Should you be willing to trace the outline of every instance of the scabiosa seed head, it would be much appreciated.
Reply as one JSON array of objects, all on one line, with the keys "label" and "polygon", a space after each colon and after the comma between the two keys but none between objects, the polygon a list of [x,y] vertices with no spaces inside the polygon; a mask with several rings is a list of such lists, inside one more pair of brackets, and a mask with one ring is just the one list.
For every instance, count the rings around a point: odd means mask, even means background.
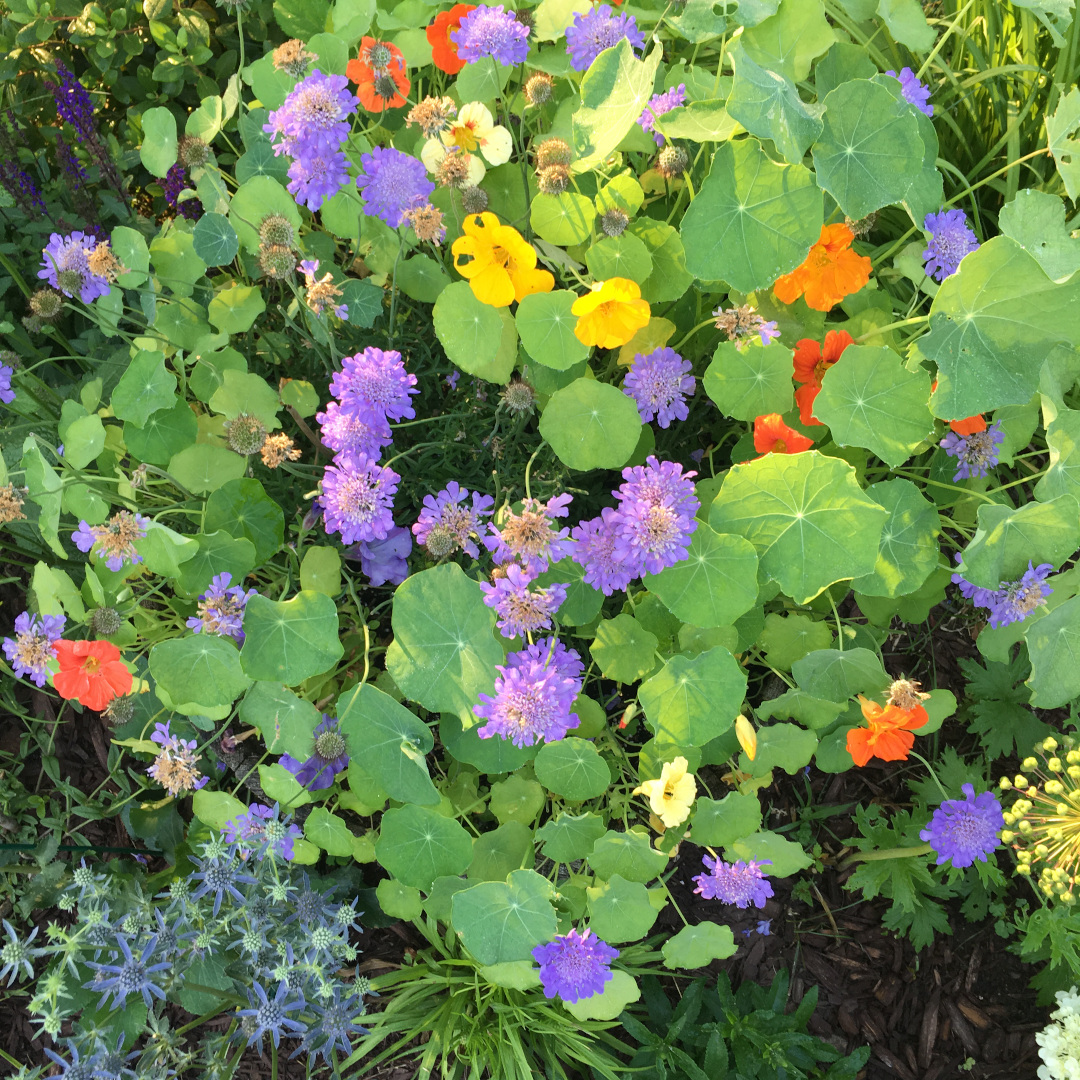
[{"label": "scabiosa seed head", "polygon": [[127,268],[123,266],[113,253],[107,242],[102,242],[88,252],[87,259],[88,268],[91,274],[104,279],[111,284],[116,282],[120,275],[127,272]]},{"label": "scabiosa seed head", "polygon": [[936,864],[940,865],[951,859],[956,868],[968,868],[977,860],[985,862],[987,857],[998,845],[1000,833],[1004,825],[1002,808],[995,795],[986,791],[975,797],[972,783],[966,783],[961,787],[965,797],[961,800],[944,800],[935,812],[929,824],[920,834],[921,839],[931,844],[937,856]]},{"label": "scabiosa seed head", "polygon": [[30,298],[29,305],[32,313],[44,322],[51,322],[59,316],[63,308],[63,297],[61,293],[51,288],[43,288],[34,292]]},{"label": "scabiosa seed head", "polygon": [[571,174],[568,167],[561,165],[552,165],[537,171],[537,185],[540,192],[547,195],[559,195],[569,190],[571,183]]},{"label": "scabiosa seed head", "polygon": [[487,209],[489,201],[488,193],[476,185],[469,185],[461,189],[462,202],[464,211],[469,214],[478,214]]},{"label": "scabiosa seed head", "polygon": [[261,244],[269,246],[283,246],[289,248],[295,247],[296,237],[295,230],[289,219],[279,214],[269,214],[262,218],[259,227],[259,236]]},{"label": "scabiosa seed head", "polygon": [[759,867],[769,864],[767,860],[760,863],[753,861],[738,861],[730,864],[706,855],[702,859],[709,873],[697,875],[692,879],[698,884],[694,891],[705,899],[717,899],[744,909],[752,904],[763,909],[768,898],[774,895],[772,887]]},{"label": "scabiosa seed head", "polygon": [[658,155],[656,167],[661,176],[668,180],[681,177],[688,167],[689,161],[689,155],[683,147],[672,144],[668,144]]},{"label": "scabiosa seed head", "polygon": [[522,379],[514,379],[501,393],[501,400],[509,412],[516,415],[527,415],[532,413],[535,406],[536,396],[532,387]]},{"label": "scabiosa seed head", "polygon": [[210,160],[210,149],[208,145],[202,138],[184,135],[179,141],[177,149],[179,161],[189,170],[205,165]]},{"label": "scabiosa seed head", "polygon": [[474,186],[469,181],[470,161],[469,156],[465,153],[455,149],[440,160],[434,171],[437,183],[441,186],[453,189],[463,190]]},{"label": "scabiosa seed head", "polygon": [[601,229],[606,236],[613,238],[620,236],[625,230],[629,222],[629,215],[622,209],[618,207],[612,207],[601,215]]},{"label": "scabiosa seed head", "polygon": [[97,637],[106,637],[116,633],[120,628],[122,622],[120,614],[114,607],[99,607],[92,612],[90,619],[91,628]]},{"label": "scabiosa seed head", "polygon": [[570,147],[564,140],[554,137],[543,140],[536,149],[535,158],[536,169],[540,171],[554,165],[569,166],[572,159],[572,152]]},{"label": "scabiosa seed head", "polygon": [[304,42],[298,39],[290,39],[277,47],[272,54],[272,63],[276,70],[283,71],[296,79],[301,79],[306,75],[308,68],[317,58],[315,54],[308,51],[305,46]]},{"label": "scabiosa seed head", "polygon": [[546,998],[557,997],[570,1004],[603,992],[605,984],[613,978],[610,963],[619,956],[619,951],[598,938],[588,928],[583,934],[572,928],[567,934],[558,936],[548,944],[537,946],[532,951],[532,956],[540,966],[539,974]]},{"label": "scabiosa seed head", "polygon": [[72,296],[82,288],[83,276],[79,271],[71,269],[65,269],[59,271],[56,276],[58,288],[66,295]]},{"label": "scabiosa seed head", "polygon": [[716,327],[726,333],[729,341],[740,342],[756,333],[764,347],[781,335],[776,321],[766,321],[752,306],[744,304],[738,307],[727,309],[719,307],[712,312]]},{"label": "scabiosa seed head", "polygon": [[258,255],[260,268],[265,276],[270,279],[279,281],[289,279],[296,269],[297,261],[294,253],[289,247],[276,245],[260,245]]},{"label": "scabiosa seed head", "polygon": [[107,705],[102,715],[108,723],[114,726],[119,726],[128,722],[134,714],[136,700],[132,695],[116,696]]},{"label": "scabiosa seed head", "polygon": [[224,428],[226,438],[229,448],[236,453],[246,456],[258,452],[266,438],[267,431],[258,418],[251,414],[242,412],[234,419],[225,423]]},{"label": "scabiosa seed head", "polygon": [[554,95],[555,80],[548,73],[539,72],[530,76],[526,81],[523,92],[527,103],[532,106],[539,106],[551,101]]}]

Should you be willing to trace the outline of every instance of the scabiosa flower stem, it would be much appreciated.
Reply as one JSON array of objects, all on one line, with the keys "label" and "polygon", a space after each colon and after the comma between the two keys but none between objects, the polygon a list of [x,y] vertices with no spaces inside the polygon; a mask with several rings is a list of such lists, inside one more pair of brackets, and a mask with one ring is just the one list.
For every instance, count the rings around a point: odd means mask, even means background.
[{"label": "scabiosa flower stem", "polygon": [[494,498],[475,492],[471,492],[471,504],[468,505],[470,492],[452,480],[434,496],[424,496],[422,511],[412,529],[418,543],[423,544],[434,558],[445,558],[460,549],[475,559],[480,556],[479,548],[473,539],[478,539],[483,528],[483,518],[491,516]]},{"label": "scabiosa flower stem", "polygon": [[499,616],[497,626],[505,637],[513,637],[551,627],[552,617],[566,597],[567,587],[561,584],[556,584],[530,591],[529,587],[536,576],[513,564],[508,567],[503,575],[490,584],[481,582],[485,605],[495,609]]},{"label": "scabiosa flower stem", "polygon": [[934,813],[928,826],[920,832],[920,838],[931,845],[937,856],[936,864],[940,865],[951,859],[953,867],[964,868],[971,866],[976,859],[985,862],[988,854],[998,846],[1000,833],[1004,825],[1003,811],[997,797],[990,792],[984,792],[976,797],[972,783],[964,783],[962,787],[964,800],[944,800]]},{"label": "scabiosa flower stem", "polygon": [[587,928],[583,934],[572,928],[567,934],[558,936],[551,942],[533,948],[532,955],[540,967],[539,974],[546,998],[557,997],[570,1004],[603,992],[605,984],[613,978],[609,964],[619,956],[619,951],[598,938]]},{"label": "scabiosa flower stem", "polygon": [[376,147],[361,157],[362,174],[357,179],[365,214],[379,218],[392,228],[397,228],[408,211],[427,203],[436,186],[428,178],[422,161],[394,148]]},{"label": "scabiosa flower stem", "polygon": [[325,527],[328,534],[339,533],[344,544],[385,538],[393,526],[392,503],[399,479],[399,474],[360,454],[355,460],[341,466],[329,465],[324,472],[321,488],[320,503],[323,509]]},{"label": "scabiosa flower stem", "polygon": [[14,626],[15,638],[5,637],[1,646],[17,677],[27,677],[39,687],[43,687],[50,674],[49,663],[55,659],[53,644],[62,637],[66,622],[65,615],[47,615],[41,616],[25,611],[16,618]]},{"label": "scabiosa flower stem", "polygon": [[660,347],[647,354],[636,353],[624,383],[624,392],[636,402],[643,423],[656,419],[661,428],[668,428],[673,420],[686,420],[688,413],[686,398],[694,393],[696,382],[690,373],[693,365],[669,347]]},{"label": "scabiosa flower stem", "polygon": [[615,14],[610,6],[601,4],[589,9],[588,13],[575,15],[573,23],[566,31],[567,52],[571,58],[571,68],[577,71],[586,71],[602,51],[615,45],[625,37],[635,49],[644,49],[644,37],[639,29],[633,16],[624,14]]},{"label": "scabiosa flower stem", "polygon": [[337,774],[345,769],[349,761],[348,747],[337,720],[323,713],[323,719],[313,732],[311,755],[302,762],[285,753],[279,759],[280,764],[295,777],[300,784],[311,791],[321,790],[331,786]]},{"label": "scabiosa flower stem", "polygon": [[692,879],[698,884],[694,891],[705,899],[717,899],[744,909],[752,904],[763,909],[768,898],[774,895],[773,888],[759,868],[769,862],[739,861],[729,864],[705,855],[703,861],[709,873],[697,875]]},{"label": "scabiosa flower stem", "polygon": [[525,62],[528,52],[529,30],[501,5],[495,6],[479,5],[463,16],[457,29],[450,29],[450,38],[456,47],[459,59],[471,63],[489,56],[506,67]]},{"label": "scabiosa flower stem", "polygon": [[964,256],[978,249],[980,245],[975,234],[968,226],[965,212],[957,209],[927,214],[922,228],[932,236],[922,256],[925,262],[925,272],[936,281],[940,282],[957,271]]},{"label": "scabiosa flower stem", "polygon": [[897,79],[901,85],[901,92],[904,99],[928,117],[933,117],[934,107],[928,103],[931,92],[929,88],[921,82],[911,68],[904,66],[898,75],[895,70],[888,70],[884,73]]},{"label": "scabiosa flower stem", "polygon": [[511,513],[501,527],[489,524],[490,535],[484,539],[485,546],[493,553],[495,562],[500,565],[516,560],[534,576],[546,571],[550,563],[558,562],[572,551],[573,545],[569,538],[569,528],[557,529],[554,519],[568,516],[568,505],[573,500],[570,494],[553,496],[546,503],[530,498],[525,499],[520,513]]},{"label": "scabiosa flower stem", "polygon": [[948,432],[939,445],[951,457],[957,458],[957,470],[953,477],[953,483],[969,478],[987,476],[991,468],[998,464],[1001,444],[1004,440],[1004,433],[999,423],[995,422],[983,430],[964,437],[953,431]]}]

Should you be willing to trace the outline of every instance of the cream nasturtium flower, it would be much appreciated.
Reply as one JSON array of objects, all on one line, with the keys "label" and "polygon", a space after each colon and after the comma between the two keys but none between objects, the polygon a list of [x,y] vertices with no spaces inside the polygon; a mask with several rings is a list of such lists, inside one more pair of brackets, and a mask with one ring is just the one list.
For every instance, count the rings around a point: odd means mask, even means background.
[{"label": "cream nasturtium flower", "polygon": [[687,772],[688,760],[680,755],[671,762],[663,764],[660,779],[644,781],[632,794],[643,794],[649,799],[651,809],[667,828],[678,826],[687,820],[696,795],[696,782],[693,774]]},{"label": "cream nasturtium flower", "polygon": [[477,155],[477,151],[490,166],[504,165],[511,157],[513,147],[511,133],[500,125],[496,125],[489,110],[480,102],[471,102],[461,108],[456,118],[449,121],[445,130],[436,138],[427,139],[421,151],[421,159],[429,172],[435,173],[440,162],[450,153],[457,151],[467,156],[469,161],[469,182],[474,185],[482,180],[486,171],[483,163]]}]

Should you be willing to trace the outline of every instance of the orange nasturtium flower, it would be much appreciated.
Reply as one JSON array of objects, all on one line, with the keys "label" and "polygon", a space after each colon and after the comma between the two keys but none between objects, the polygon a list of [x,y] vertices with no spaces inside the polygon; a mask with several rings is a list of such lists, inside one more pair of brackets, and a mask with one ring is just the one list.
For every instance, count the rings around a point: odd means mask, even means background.
[{"label": "orange nasturtium flower", "polygon": [[579,341],[588,346],[596,346],[607,349],[620,347],[630,341],[638,331],[648,325],[651,315],[649,303],[642,299],[640,287],[634,281],[618,277],[594,284],[590,292],[578,298],[571,307],[571,312],[578,317],[574,332]]},{"label": "orange nasturtium flower", "polygon": [[65,699],[78,701],[84,707],[101,712],[114,697],[129,694],[133,683],[132,674],[120,659],[120,650],[108,641],[78,641],[58,640],[52,645],[61,669],[53,678],[54,689]]},{"label": "orange nasturtium flower", "polygon": [[859,696],[860,707],[868,726],[848,730],[846,748],[857,766],[864,766],[874,756],[886,761],[906,760],[914,742],[913,730],[923,727],[929,719],[925,709],[921,704],[909,709],[902,709],[892,703],[884,706]]},{"label": "orange nasturtium flower", "polygon": [[780,277],[774,284],[773,291],[781,303],[790,304],[804,295],[807,305],[814,310],[828,311],[848,295],[857,292],[868,283],[872,264],[869,257],[859,256],[849,248],[855,236],[846,224],[823,225],[819,241],[813,245],[805,261],[791,273]]},{"label": "orange nasturtium flower", "polygon": [[357,85],[357,98],[367,111],[379,113],[404,106],[411,84],[406,74],[405,59],[400,49],[394,45],[365,35],[361,41],[359,56],[346,65],[346,76]]},{"label": "orange nasturtium flower", "polygon": [[475,9],[476,5],[461,3],[457,3],[448,11],[439,13],[432,24],[426,28],[427,39],[432,47],[432,62],[439,69],[451,75],[456,75],[464,68],[465,62],[459,58],[456,45],[450,37],[451,32],[459,28],[462,20],[468,13]]},{"label": "orange nasturtium flower", "polygon": [[845,330],[827,332],[823,348],[815,339],[802,339],[798,341],[793,359],[794,372],[793,377],[795,382],[802,384],[795,392],[795,399],[800,411],[800,422],[807,426],[822,426],[820,421],[813,417],[813,403],[821,388],[823,375],[839,358],[847,346],[854,343],[854,339]]},{"label": "orange nasturtium flower", "polygon": [[[957,434],[964,437],[987,430],[987,422],[982,414],[976,414],[966,418],[947,421],[950,429]],[[934,378],[931,388],[932,393],[936,391],[938,384],[938,380]]]},{"label": "orange nasturtium flower", "polygon": [[813,440],[803,435],[786,425],[778,413],[760,415],[754,421],[754,447],[762,457],[770,453],[793,454],[804,451],[813,446]]},{"label": "orange nasturtium flower", "polygon": [[529,295],[550,292],[554,285],[553,274],[537,268],[537,253],[513,227],[501,224],[494,213],[484,212],[467,216],[463,224],[464,235],[454,241],[451,248],[455,269],[468,281],[474,294],[481,302],[497,307],[504,307]]}]

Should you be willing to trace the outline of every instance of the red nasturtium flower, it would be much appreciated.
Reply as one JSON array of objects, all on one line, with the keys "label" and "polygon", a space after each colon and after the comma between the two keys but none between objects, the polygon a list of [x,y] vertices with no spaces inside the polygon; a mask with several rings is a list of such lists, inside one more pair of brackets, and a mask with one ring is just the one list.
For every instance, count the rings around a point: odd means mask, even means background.
[{"label": "red nasturtium flower", "polygon": [[131,673],[120,659],[120,650],[109,641],[77,641],[59,640],[52,645],[61,669],[53,678],[54,689],[65,699],[78,701],[84,707],[97,711],[103,710],[114,697],[129,694],[133,681]]},{"label": "red nasturtium flower", "polygon": [[754,445],[760,456],[764,456],[769,453],[794,454],[809,449],[813,444],[813,440],[803,435],[786,425],[778,413],[759,415],[754,421]]},{"label": "red nasturtium flower", "polygon": [[805,261],[792,272],[777,279],[773,288],[776,297],[785,304],[791,304],[801,296],[805,296],[807,305],[814,310],[828,311],[848,295],[857,292],[868,283],[872,264],[869,257],[861,256],[850,250],[854,235],[847,225],[841,223],[822,226],[819,241],[813,245]]},{"label": "red nasturtium flower", "polygon": [[905,710],[893,704],[883,706],[859,695],[860,707],[868,726],[848,730],[846,748],[857,766],[864,766],[873,756],[888,761],[906,760],[914,742],[913,730],[923,727],[929,719],[925,709],[921,704]]},{"label": "red nasturtium flower", "polygon": [[794,371],[793,375],[794,381],[801,384],[794,394],[800,411],[800,422],[807,426],[822,426],[820,421],[813,417],[813,403],[821,388],[823,375],[839,358],[846,347],[854,343],[854,339],[845,331],[828,331],[825,338],[824,348],[814,339],[802,339],[798,341],[793,359]]},{"label": "red nasturtium flower", "polygon": [[346,76],[357,85],[357,98],[367,111],[379,113],[404,106],[411,84],[406,74],[405,59],[400,49],[394,45],[365,35],[361,41],[359,56],[346,65]]},{"label": "red nasturtium flower", "polygon": [[[948,421],[949,428],[955,433],[964,437],[986,430],[987,424],[982,414],[977,414],[966,418]],[[932,393],[936,391],[938,384],[938,380],[934,378],[931,388]]]},{"label": "red nasturtium flower", "polygon": [[459,58],[456,45],[449,35],[459,28],[462,20],[468,13],[475,9],[476,5],[461,3],[457,3],[448,11],[439,13],[432,24],[426,28],[426,36],[432,47],[432,61],[436,67],[448,74],[454,75],[460,72],[465,65],[465,61]]}]

